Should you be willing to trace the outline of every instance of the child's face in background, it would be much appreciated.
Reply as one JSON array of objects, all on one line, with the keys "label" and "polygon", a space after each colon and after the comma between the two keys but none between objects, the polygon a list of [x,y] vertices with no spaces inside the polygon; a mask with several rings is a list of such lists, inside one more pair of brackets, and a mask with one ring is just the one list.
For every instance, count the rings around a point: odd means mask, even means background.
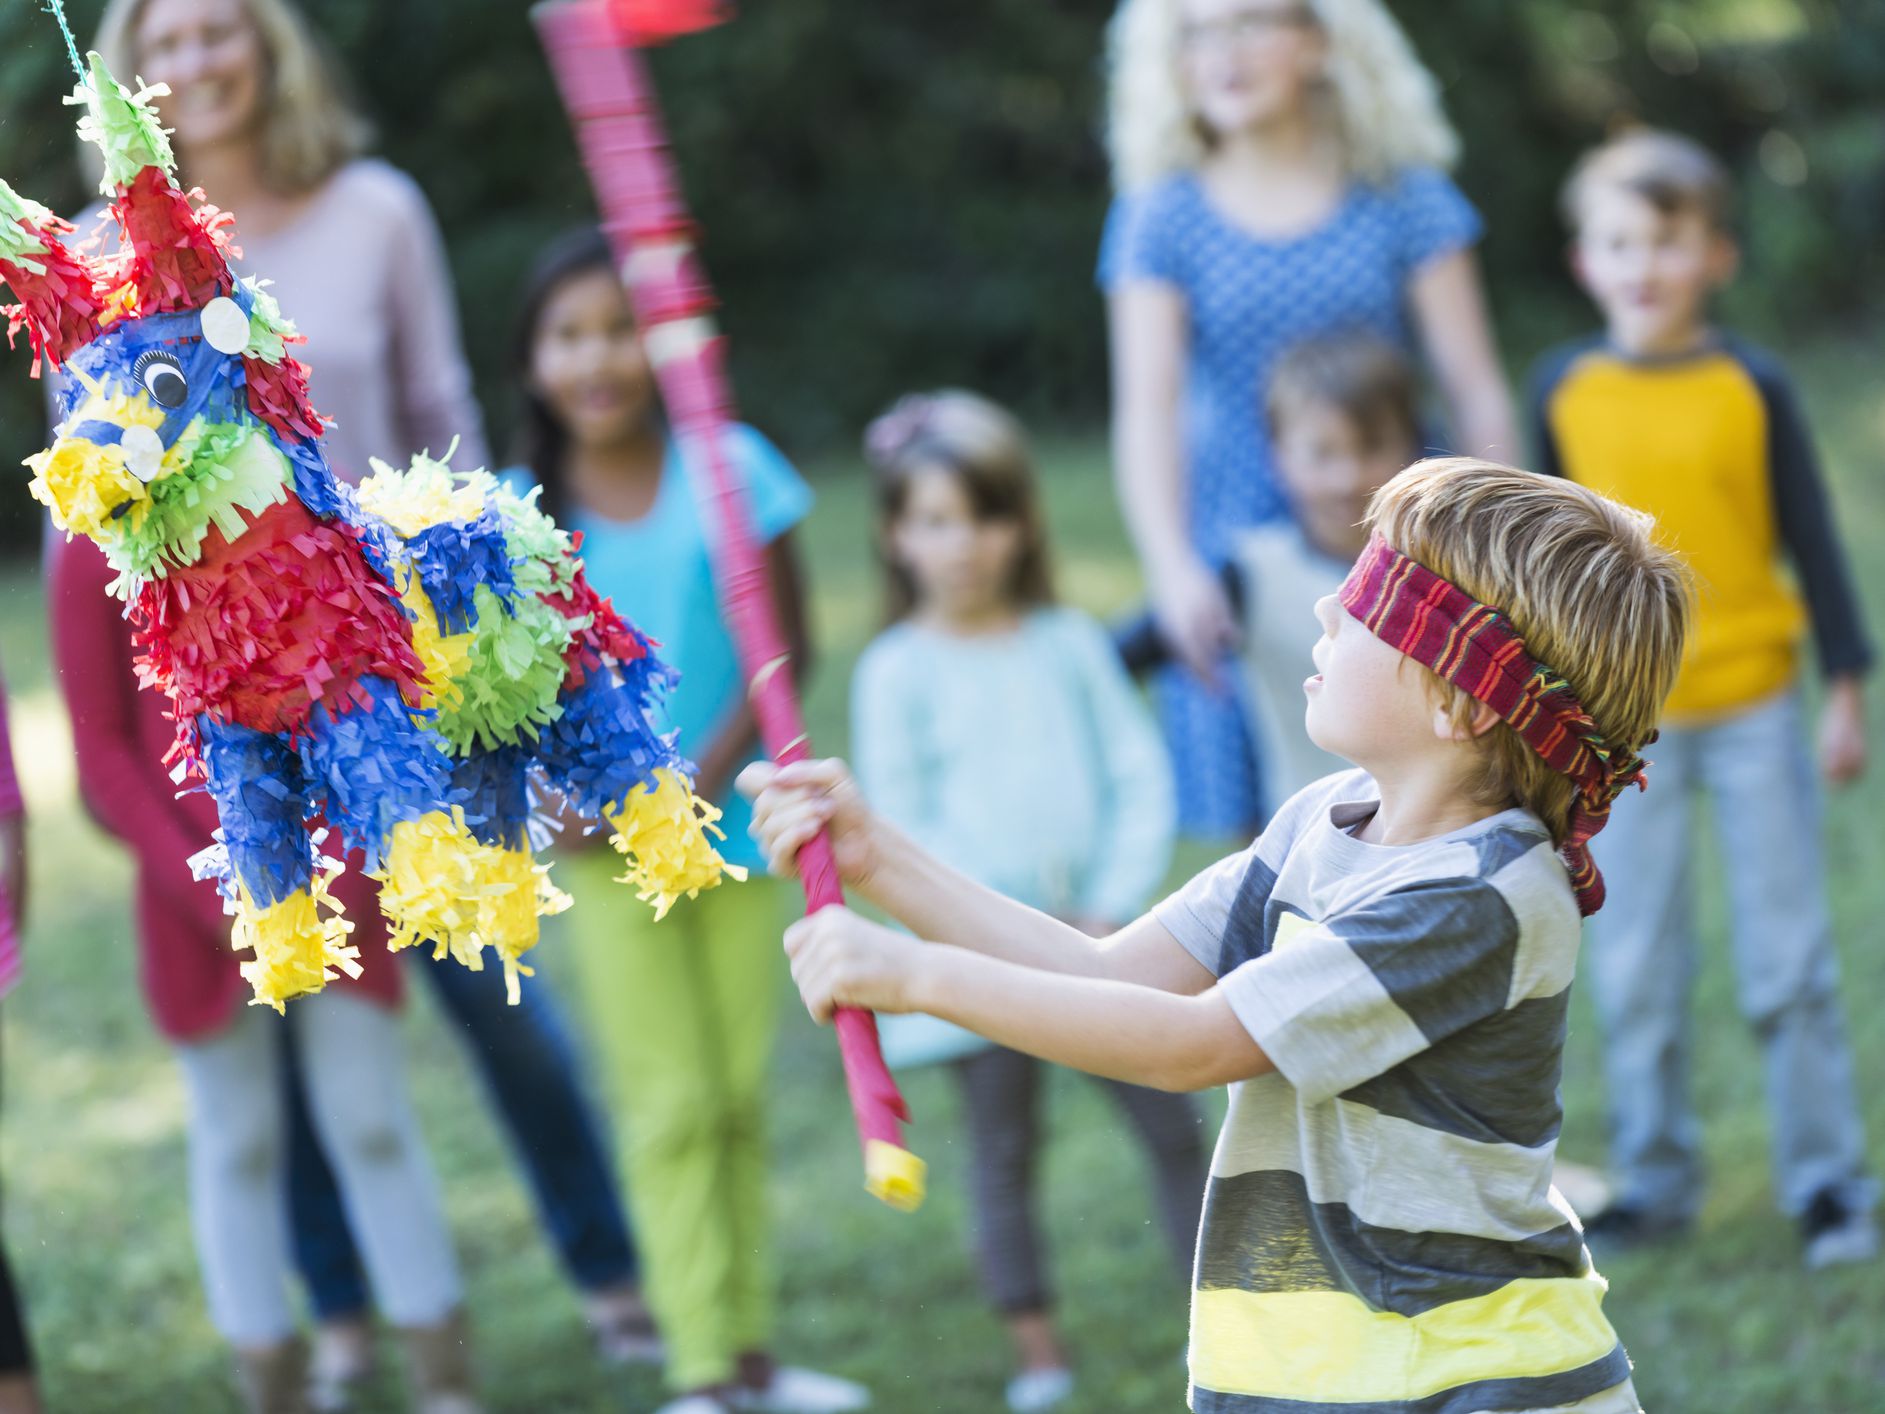
[{"label": "child's face in background", "polygon": [[1298,114],[1306,108],[1310,87],[1321,74],[1326,61],[1326,42],[1305,0],[1183,0],[1181,7],[1182,59],[1185,84],[1194,112],[1212,132],[1223,135],[1243,133]]},{"label": "child's face in background", "polygon": [[969,623],[1010,609],[1010,588],[1022,549],[1023,531],[1017,520],[979,517],[959,474],[945,466],[916,471],[909,480],[901,512],[889,529],[889,554],[914,580],[919,611],[936,615],[946,623]]},{"label": "child's face in background", "polygon": [[1578,277],[1603,314],[1612,340],[1625,353],[1648,355],[1683,353],[1694,346],[1704,331],[1709,296],[1733,275],[1735,248],[1700,209],[1682,208],[1666,212],[1637,192],[1615,185],[1593,187],[1583,196],[1573,261]]},{"label": "child's face in background", "polygon": [[1353,560],[1367,543],[1362,523],[1372,493],[1407,465],[1414,451],[1413,429],[1403,429],[1401,437],[1372,435],[1347,410],[1331,403],[1304,402],[1276,416],[1273,431],[1279,476],[1299,525],[1313,547],[1334,559]]},{"label": "child's face in background", "polygon": [[1410,765],[1458,750],[1454,730],[1420,667],[1372,634],[1331,595],[1317,601],[1316,615],[1324,631],[1311,653],[1318,672],[1305,682],[1307,734],[1316,745],[1376,774],[1404,775]]},{"label": "child's face in background", "polygon": [[577,446],[613,446],[641,431],[653,409],[654,382],[651,368],[620,284],[612,270],[601,268],[571,276],[550,293],[539,316],[531,353],[531,387]]}]

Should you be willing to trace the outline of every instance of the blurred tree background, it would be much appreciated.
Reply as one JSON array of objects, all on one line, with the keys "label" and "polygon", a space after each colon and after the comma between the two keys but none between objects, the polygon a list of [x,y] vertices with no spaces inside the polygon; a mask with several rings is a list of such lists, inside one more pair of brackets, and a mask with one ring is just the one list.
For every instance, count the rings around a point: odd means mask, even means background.
[{"label": "blurred tree background", "polygon": [[[845,446],[881,402],[912,387],[952,382],[989,390],[1050,425],[1092,425],[1105,411],[1106,365],[1102,311],[1090,273],[1110,190],[1100,133],[1106,0],[750,0],[737,22],[657,53],[654,64],[732,342],[744,411],[802,455]],[[1753,334],[1781,344],[1877,319],[1885,294],[1885,0],[1406,0],[1395,8],[1440,79],[1466,147],[1459,179],[1490,220],[1484,255],[1507,354],[1517,365],[1545,342],[1589,323],[1564,270],[1555,190],[1573,156],[1615,124],[1641,119],[1690,132],[1730,159],[1740,179],[1745,265],[1726,312]],[[307,0],[380,128],[382,153],[421,180],[441,218],[458,280],[466,338],[498,447],[510,422],[510,318],[516,282],[541,240],[592,215],[585,183],[520,0]],[[33,0],[0,0],[0,171],[20,190],[68,213],[85,204],[65,94],[71,79],[52,22]],[[0,368],[0,465],[42,445],[42,412],[20,348]],[[38,520],[23,493],[0,497],[0,537],[29,546]],[[95,23],[99,0],[71,0],[81,40]]]}]

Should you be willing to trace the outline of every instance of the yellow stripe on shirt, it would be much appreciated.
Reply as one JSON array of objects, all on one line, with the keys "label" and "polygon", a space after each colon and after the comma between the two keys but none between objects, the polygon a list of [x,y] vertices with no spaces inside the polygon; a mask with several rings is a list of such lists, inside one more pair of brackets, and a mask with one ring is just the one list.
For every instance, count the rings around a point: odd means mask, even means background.
[{"label": "yellow stripe on shirt", "polygon": [[1478,1381],[1548,1376],[1580,1368],[1608,1356],[1619,1340],[1600,1309],[1607,1282],[1594,1274],[1584,1278],[1517,1279],[1486,1295],[1448,1303],[1410,1317],[1374,1310],[1350,1293],[1334,1291],[1256,1292],[1222,1288],[1195,1291],[1192,1310],[1191,1375],[1197,1386],[1229,1394],[1330,1403],[1390,1403],[1421,1398]]}]

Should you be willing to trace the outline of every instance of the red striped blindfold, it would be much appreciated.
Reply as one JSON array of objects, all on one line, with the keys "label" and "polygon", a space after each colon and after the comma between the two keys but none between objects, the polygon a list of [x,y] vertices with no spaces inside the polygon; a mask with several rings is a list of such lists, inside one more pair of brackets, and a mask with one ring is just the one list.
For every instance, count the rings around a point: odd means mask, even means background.
[{"label": "red striped blindfold", "polygon": [[1645,760],[1632,750],[1609,743],[1563,678],[1535,660],[1506,617],[1392,548],[1377,531],[1339,591],[1342,606],[1378,638],[1493,709],[1552,770],[1570,779],[1577,793],[1562,851],[1582,914],[1594,914],[1604,903],[1604,883],[1591,857],[1587,842],[1604,827],[1614,800],[1628,785],[1644,786]]}]

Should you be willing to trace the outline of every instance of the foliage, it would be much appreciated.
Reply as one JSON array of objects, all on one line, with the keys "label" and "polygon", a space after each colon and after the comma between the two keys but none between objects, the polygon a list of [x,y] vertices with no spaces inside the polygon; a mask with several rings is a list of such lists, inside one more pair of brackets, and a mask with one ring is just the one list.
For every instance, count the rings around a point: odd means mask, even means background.
[{"label": "foliage", "polygon": [[[888,5],[869,0],[752,1],[734,23],[659,51],[653,61],[733,343],[735,375],[750,416],[798,448],[848,445],[877,406],[916,385],[963,384],[985,389],[1055,422],[1091,424],[1106,404],[1106,347],[1091,268],[1109,192],[1099,132],[1107,0],[956,0]],[[1491,218],[1485,258],[1508,351],[1518,360],[1588,319],[1564,271],[1554,192],[1573,155],[1628,115],[1690,130],[1730,157],[1742,179],[1748,263],[1727,312],[1769,338],[1878,313],[1885,293],[1885,5],[1879,0],[1451,0],[1396,7],[1445,85],[1448,105],[1467,141],[1462,182]],[[323,0],[312,8],[380,125],[385,153],[423,182],[446,228],[480,391],[502,447],[513,395],[506,370],[513,295],[533,252],[550,233],[591,216],[587,188],[520,0]],[[0,171],[24,193],[69,213],[85,201],[62,95],[70,79],[52,22],[25,0],[0,5]],[[40,410],[17,353],[0,370],[0,465],[40,446]],[[0,503],[17,539],[32,536],[23,496]],[[99,0],[72,0],[81,37],[95,20]]]}]

